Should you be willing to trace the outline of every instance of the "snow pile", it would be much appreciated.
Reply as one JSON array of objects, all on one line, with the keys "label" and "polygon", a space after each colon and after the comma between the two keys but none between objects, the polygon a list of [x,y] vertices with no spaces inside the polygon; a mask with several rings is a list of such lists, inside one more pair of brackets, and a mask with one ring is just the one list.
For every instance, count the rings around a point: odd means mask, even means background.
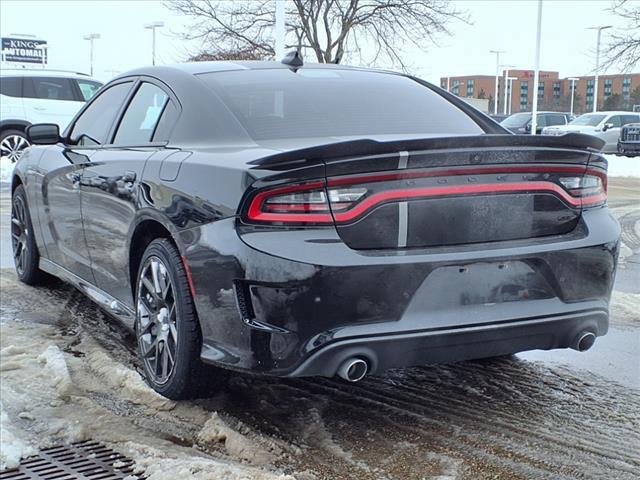
[{"label": "snow pile", "polygon": [[[136,461],[136,473],[144,473],[148,480],[174,480],[179,479],[202,480],[296,480],[291,475],[281,475],[220,461],[213,461],[204,457],[178,455],[174,452],[170,453],[132,442],[127,442],[121,451]],[[134,476],[128,479],[133,480]]]},{"label": "snow pile", "polygon": [[176,403],[160,395],[148,386],[143,380],[137,372],[118,363],[110,356],[100,350],[95,350],[88,355],[87,360],[90,368],[105,382],[116,391],[118,391],[121,398],[125,399],[135,404],[142,405],[158,410],[165,411],[175,408]]},{"label": "snow pile", "polygon": [[640,178],[640,157],[631,157],[619,156],[611,154],[604,155],[608,162],[608,176],[613,177],[633,177]]},{"label": "snow pile", "polygon": [[58,347],[54,345],[50,345],[42,354],[38,356],[38,360],[44,367],[45,372],[49,375],[50,382],[62,396],[69,394],[71,387],[71,381],[69,372],[63,354]]},{"label": "snow pile", "polygon": [[199,444],[205,447],[215,448],[216,444],[222,444],[229,455],[254,464],[263,465],[273,463],[282,452],[280,448],[272,442],[265,445],[260,444],[265,442],[255,441],[251,438],[249,428],[241,424],[238,425],[240,431],[235,430],[224,420],[219,416],[217,412],[213,412],[197,436],[197,440]]},{"label": "snow pile", "polygon": [[19,465],[21,458],[30,456],[35,454],[36,450],[31,446],[26,444],[17,436],[1,403],[0,404],[0,470],[15,468]]},{"label": "snow pile", "polygon": [[11,161],[8,157],[0,157],[0,183],[10,183],[14,169],[15,163]]}]

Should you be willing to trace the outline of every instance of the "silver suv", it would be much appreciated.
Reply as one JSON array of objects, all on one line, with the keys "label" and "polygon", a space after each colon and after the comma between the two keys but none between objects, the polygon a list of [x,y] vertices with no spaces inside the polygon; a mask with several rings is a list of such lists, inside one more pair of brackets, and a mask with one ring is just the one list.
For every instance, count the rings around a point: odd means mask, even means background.
[{"label": "silver suv", "polygon": [[0,156],[7,157],[14,162],[19,159],[24,149],[29,146],[25,133],[25,127],[37,123],[56,123],[62,132],[83,104],[97,92],[102,83],[84,74],[61,71],[37,69],[15,69],[1,68],[0,73]]}]

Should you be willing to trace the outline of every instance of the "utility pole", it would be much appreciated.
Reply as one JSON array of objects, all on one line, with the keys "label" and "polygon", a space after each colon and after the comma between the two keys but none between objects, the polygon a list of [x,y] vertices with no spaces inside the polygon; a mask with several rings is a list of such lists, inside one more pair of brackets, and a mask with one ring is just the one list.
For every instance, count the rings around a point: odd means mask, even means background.
[{"label": "utility pole", "polygon": [[568,79],[571,83],[571,93],[570,110],[570,114],[573,115],[574,107],[574,102],[575,86],[575,82],[580,80],[581,79],[575,77],[568,78]]},{"label": "utility pole", "polygon": [[599,79],[599,64],[601,37],[602,31],[606,29],[612,28],[611,24],[606,26],[591,27],[588,29],[597,30],[596,58],[595,75],[594,83],[593,102],[593,113],[597,112],[598,87]]},{"label": "utility pole", "polygon": [[285,55],[285,4],[284,0],[275,0],[276,13],[275,16],[275,61],[281,61]]},{"label": "utility pole", "polygon": [[156,61],[156,29],[159,28],[164,27],[164,22],[160,21],[155,21],[145,25],[144,28],[152,30],[152,65],[155,65]]},{"label": "utility pole", "polygon": [[86,40],[90,41],[90,75],[93,76],[94,56],[94,40],[99,39],[101,38],[100,34],[96,33],[92,33],[87,35],[83,36],[84,40]]},{"label": "utility pole", "polygon": [[536,43],[535,65],[534,78],[534,86],[532,110],[531,131],[531,135],[537,135],[537,118],[538,104],[539,74],[540,64],[541,36],[542,14],[542,0],[538,0],[538,13],[537,20]]},{"label": "utility pole", "polygon": [[512,107],[513,87],[513,82],[514,80],[518,80],[518,77],[514,77],[511,76],[507,77],[509,95],[508,108],[508,115],[511,115],[512,111]]},{"label": "utility pole", "polygon": [[494,105],[494,115],[497,115],[498,109],[498,97],[499,81],[500,71],[499,73],[500,65],[500,54],[506,52],[504,51],[494,50],[490,50],[490,53],[494,53],[496,56],[496,71],[495,82]]},{"label": "utility pole", "polygon": [[507,116],[507,103],[508,97],[507,80],[510,68],[515,67],[512,65],[500,65],[499,68],[505,68],[504,77],[504,99],[503,114]]}]

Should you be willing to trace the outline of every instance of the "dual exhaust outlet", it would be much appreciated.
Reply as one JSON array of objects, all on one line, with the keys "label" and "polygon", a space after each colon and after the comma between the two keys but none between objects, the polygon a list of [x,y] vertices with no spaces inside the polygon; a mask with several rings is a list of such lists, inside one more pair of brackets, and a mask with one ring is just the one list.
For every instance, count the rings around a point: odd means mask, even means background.
[{"label": "dual exhaust outlet", "polygon": [[[368,373],[369,367],[366,361],[361,358],[353,357],[343,361],[337,371],[337,376],[349,382],[357,382],[363,379],[366,375]],[[597,336],[592,332],[588,330],[584,330],[577,335],[571,345],[571,348],[580,352],[588,351],[593,346]]]}]

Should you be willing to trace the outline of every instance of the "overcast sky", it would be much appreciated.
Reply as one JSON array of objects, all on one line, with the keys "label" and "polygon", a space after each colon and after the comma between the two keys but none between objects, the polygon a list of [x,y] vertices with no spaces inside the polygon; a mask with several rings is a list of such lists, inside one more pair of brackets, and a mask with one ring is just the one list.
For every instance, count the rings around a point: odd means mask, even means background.
[{"label": "overcast sky", "polygon": [[[0,33],[4,36],[15,34],[31,34],[48,42],[50,67],[89,72],[89,42],[81,38],[88,33],[101,33],[101,38],[95,42],[94,75],[104,81],[115,73],[151,63],[151,32],[142,28],[145,23],[158,20],[165,22],[166,27],[157,31],[157,63],[173,63],[183,60],[198,47],[178,40],[174,34],[183,30],[189,21],[170,12],[161,1],[149,0],[38,1],[32,0],[1,0],[0,5]],[[437,84],[439,77],[449,75],[482,74],[494,75],[495,71],[495,57],[489,50],[506,50],[503,63],[513,64],[518,68],[534,68],[537,4],[536,0],[502,1],[463,0],[454,2],[459,8],[468,11],[472,24],[456,23],[450,25],[452,36],[441,36],[438,46],[426,44],[423,48],[405,48],[413,72]],[[592,74],[594,67],[596,33],[586,28],[595,25],[620,25],[620,21],[607,11],[611,1],[545,0],[543,10],[541,69],[559,71],[562,77]]]}]

